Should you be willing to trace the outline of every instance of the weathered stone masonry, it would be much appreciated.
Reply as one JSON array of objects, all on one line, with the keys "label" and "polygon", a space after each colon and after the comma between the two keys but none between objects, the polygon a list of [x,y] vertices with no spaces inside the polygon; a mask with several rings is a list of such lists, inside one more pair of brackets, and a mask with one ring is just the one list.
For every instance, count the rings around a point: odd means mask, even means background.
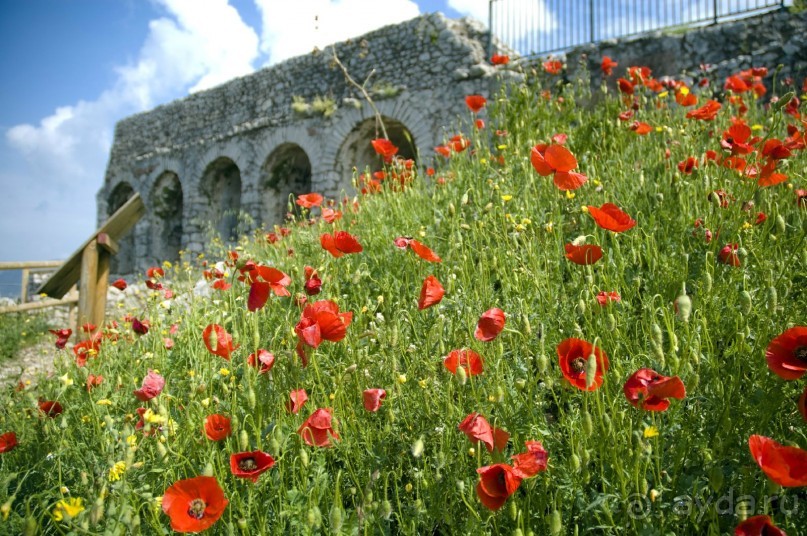
[{"label": "weathered stone masonry", "polygon": [[[122,245],[115,271],[124,274],[177,256],[178,250],[202,251],[210,225],[226,239],[234,233],[238,209],[269,229],[286,215],[289,196],[314,191],[332,197],[354,194],[351,182],[354,167],[380,166],[369,140],[378,137],[372,110],[346,82],[342,71],[334,64],[330,47],[324,51],[307,54],[118,122],[103,188],[97,194],[99,222],[104,220],[136,191],[142,196],[149,212]],[[339,57],[355,80],[362,82],[375,69],[369,83],[391,139],[404,157],[431,159],[433,146],[443,143],[447,128],[456,129],[459,117],[470,117],[463,96],[474,93],[488,94],[495,70],[485,62],[487,37],[482,26],[472,21],[448,19],[435,13],[382,29],[335,46]],[[306,116],[292,110],[295,95],[310,104],[317,98],[332,98],[338,107],[330,117],[315,113]]]}]

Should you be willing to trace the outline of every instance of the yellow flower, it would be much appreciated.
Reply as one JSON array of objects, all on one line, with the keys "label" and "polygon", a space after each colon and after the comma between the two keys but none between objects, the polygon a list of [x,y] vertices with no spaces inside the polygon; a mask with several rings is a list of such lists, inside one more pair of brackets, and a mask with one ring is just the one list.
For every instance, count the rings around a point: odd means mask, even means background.
[{"label": "yellow flower", "polygon": [[526,226],[531,224],[532,223],[530,219],[525,217],[521,219],[521,224]]},{"label": "yellow flower", "polygon": [[666,98],[669,94],[669,92],[667,91],[662,91],[664,92],[660,92],[658,95],[659,98]]},{"label": "yellow flower", "polygon": [[227,368],[221,368],[219,371],[219,373],[223,376],[227,376],[231,373],[230,372]]},{"label": "yellow flower", "polygon": [[487,159],[485,158],[480,158],[479,162],[480,162],[481,165],[486,165],[487,163]]},{"label": "yellow flower", "polygon": [[120,461],[115,463],[113,467],[109,469],[108,480],[111,482],[119,481],[121,477],[126,470],[126,465],[124,461]]},{"label": "yellow flower", "polygon": [[422,388],[426,388],[427,386],[427,381],[426,379],[422,379],[418,381],[418,385]]},{"label": "yellow flower", "polygon": [[646,438],[651,438],[656,437],[659,435],[659,431],[657,427],[653,426],[648,426],[650,427],[645,428],[643,432],[643,437]]},{"label": "yellow flower", "polygon": [[143,415],[144,421],[151,424],[164,424],[166,420],[164,416],[154,413],[149,407]]},{"label": "yellow flower", "polygon": [[504,150],[508,147],[507,146],[506,144],[501,144],[497,146],[498,151],[499,150]]},{"label": "yellow flower", "polygon": [[581,212],[586,213],[588,213],[588,206],[584,205],[582,206],[581,207]]},{"label": "yellow flower", "polygon": [[664,128],[662,126],[659,126],[655,127],[655,129],[657,132],[663,132]]},{"label": "yellow flower", "polygon": [[742,229],[745,230],[751,229],[753,226],[752,224],[748,222],[744,222]]},{"label": "yellow flower", "polygon": [[689,88],[685,86],[682,86],[679,90],[679,92],[680,94],[685,96],[689,94],[690,92]]},{"label": "yellow flower", "polygon": [[172,268],[172,264],[171,262],[166,260],[162,264],[164,269],[168,270]]},{"label": "yellow flower", "polygon": [[69,377],[70,376],[66,373],[58,379],[64,384],[65,388],[66,387],[73,385],[74,383],[73,379]]},{"label": "yellow flower", "polygon": [[407,379],[405,374],[399,374],[397,378],[397,382],[400,384],[402,384],[406,383]]},{"label": "yellow flower", "polygon": [[69,519],[76,517],[81,512],[85,510],[82,498],[70,498],[58,501],[52,513],[53,517],[56,521],[62,521],[66,515]]},{"label": "yellow flower", "polygon": [[763,125],[759,124],[755,124],[751,126],[751,130],[754,131],[758,131],[763,129],[764,128]]},{"label": "yellow flower", "polygon": [[573,192],[569,190],[567,190],[565,194],[567,199],[569,199],[570,200],[575,198],[576,194]]},{"label": "yellow flower", "polygon": [[509,202],[511,199],[512,201],[513,196],[508,194],[506,194],[501,196],[502,201],[507,202]]},{"label": "yellow flower", "polygon": [[112,401],[108,399],[101,399],[96,402],[97,405],[102,405],[107,406],[112,405]]},{"label": "yellow flower", "polygon": [[133,447],[136,446],[138,439],[139,438],[135,435],[130,435],[126,438],[126,442],[129,446]]},{"label": "yellow flower", "polygon": [[553,222],[549,221],[551,222],[547,222],[544,226],[545,231],[549,233],[551,233],[553,230],[554,226]]}]

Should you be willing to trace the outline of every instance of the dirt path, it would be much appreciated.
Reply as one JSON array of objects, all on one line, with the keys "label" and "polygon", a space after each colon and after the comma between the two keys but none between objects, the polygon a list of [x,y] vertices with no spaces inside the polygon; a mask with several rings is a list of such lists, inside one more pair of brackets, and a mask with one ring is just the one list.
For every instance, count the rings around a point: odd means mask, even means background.
[{"label": "dirt path", "polygon": [[20,381],[34,381],[38,375],[43,374],[49,375],[53,373],[53,362],[58,352],[52,340],[44,339],[34,345],[20,350],[15,357],[0,361],[0,386],[15,384]]}]

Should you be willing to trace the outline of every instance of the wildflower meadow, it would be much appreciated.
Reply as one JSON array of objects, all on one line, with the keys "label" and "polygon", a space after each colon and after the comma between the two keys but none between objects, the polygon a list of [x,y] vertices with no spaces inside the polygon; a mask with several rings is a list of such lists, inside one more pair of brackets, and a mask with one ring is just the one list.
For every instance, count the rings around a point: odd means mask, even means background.
[{"label": "wildflower meadow", "polygon": [[[655,78],[650,70],[603,57],[604,86],[591,89],[588,80],[565,82],[562,62],[540,64],[493,95],[469,95],[467,115],[448,127],[444,143],[417,163],[396,158],[397,147],[380,136],[373,142],[379,165],[355,173],[355,191],[331,200],[314,191],[289,200],[297,215],[283,225],[244,234],[232,245],[211,237],[208,250],[113,283],[118,292],[141,297],[138,307],[109,308],[106,325],[52,330],[59,351],[53,376],[2,389],[0,424],[0,534],[163,534],[206,531],[211,534],[574,534],[713,535],[807,534],[807,195],[804,104],[807,83],[779,78],[774,66],[756,66],[719,81],[701,72],[683,79]],[[512,68],[499,54],[496,69]]]}]

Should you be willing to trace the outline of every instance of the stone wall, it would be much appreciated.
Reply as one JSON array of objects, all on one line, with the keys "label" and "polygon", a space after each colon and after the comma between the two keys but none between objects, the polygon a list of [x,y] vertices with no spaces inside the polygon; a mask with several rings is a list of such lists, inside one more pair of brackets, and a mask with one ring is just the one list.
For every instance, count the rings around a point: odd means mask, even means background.
[{"label": "stone wall", "polygon": [[[149,211],[123,245],[133,253],[119,257],[113,271],[124,274],[175,257],[178,250],[201,251],[211,226],[227,238],[237,224],[236,211],[241,210],[269,229],[285,217],[289,196],[315,191],[330,197],[354,194],[351,184],[354,166],[380,166],[371,148],[369,140],[378,137],[373,113],[334,62],[330,46],[324,51],[315,51],[118,122],[104,184],[97,196],[99,224],[135,192],[140,192]],[[457,128],[458,117],[470,118],[463,96],[474,93],[489,94],[496,70],[485,61],[487,36],[482,26],[470,20],[451,20],[433,13],[335,45],[336,53],[354,79],[362,83],[372,73],[368,86],[383,117],[391,140],[401,148],[401,153],[426,166],[432,157],[433,149]],[[322,98],[331,99],[337,108],[328,117],[305,107]]]}]

